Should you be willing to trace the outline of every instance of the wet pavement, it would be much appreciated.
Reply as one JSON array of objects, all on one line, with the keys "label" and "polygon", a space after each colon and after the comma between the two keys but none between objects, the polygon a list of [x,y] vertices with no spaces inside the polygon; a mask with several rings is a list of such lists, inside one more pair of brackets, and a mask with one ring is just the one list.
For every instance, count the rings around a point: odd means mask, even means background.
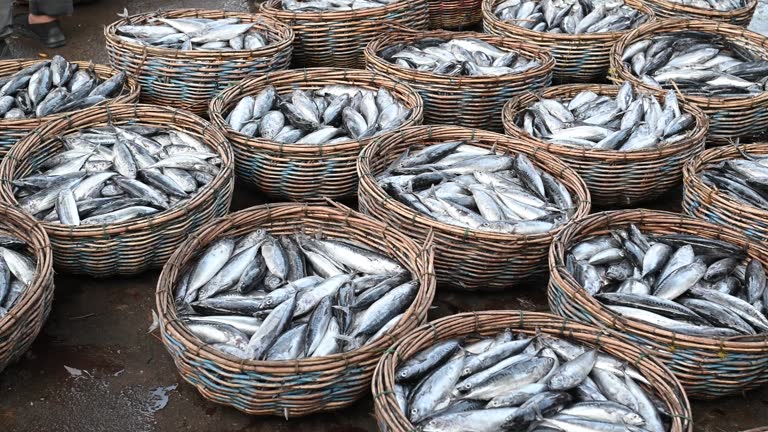
[{"label": "wet pavement", "polygon": [[[118,432],[187,431],[253,432],[281,431],[354,432],[376,431],[371,398],[364,399],[351,408],[333,413],[286,421],[276,418],[255,417],[205,401],[193,387],[182,381],[156,333],[148,333],[155,304],[154,292],[158,271],[132,278],[101,280],[57,274],[54,308],[40,336],[22,361],[0,374],[0,430],[5,432],[70,431]],[[44,50],[32,41],[18,39],[10,42],[15,57],[33,57],[42,52],[52,55],[57,52],[69,59],[89,59],[106,63],[102,30],[125,6],[130,14],[157,9],[158,1],[132,0],[120,3],[103,1],[77,7],[75,15],[63,23],[71,42],[64,48],[56,51]],[[710,402],[693,402],[696,432],[730,432],[768,425],[768,387],[745,394]],[[495,309],[546,310],[545,280],[499,294],[467,294],[439,290],[431,318],[472,310]],[[166,0],[162,8],[189,7],[214,7],[235,10],[254,10],[254,6],[242,1]],[[233,210],[259,204],[264,200],[238,184]],[[753,28],[768,33],[768,8],[761,4]],[[673,191],[654,207],[675,210],[679,204],[680,191]]]}]

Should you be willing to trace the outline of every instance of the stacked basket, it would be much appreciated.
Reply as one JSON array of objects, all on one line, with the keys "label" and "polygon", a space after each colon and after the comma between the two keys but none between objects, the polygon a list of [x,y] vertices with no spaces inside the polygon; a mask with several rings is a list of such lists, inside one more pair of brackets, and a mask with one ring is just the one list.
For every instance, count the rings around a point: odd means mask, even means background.
[{"label": "stacked basket", "polygon": [[738,146],[727,146],[709,149],[691,160],[685,165],[683,173],[684,184],[683,209],[689,215],[740,230],[750,237],[761,242],[768,242],[768,210],[748,205],[705,184],[698,175],[709,165],[716,164],[730,159],[743,158],[744,153],[757,156],[768,156],[768,144],[763,143]]},{"label": "stacked basket", "polygon": [[9,234],[27,242],[29,256],[33,256],[36,262],[34,279],[21,295],[15,304],[4,317],[0,318],[0,372],[23,355],[28,349],[40,331],[51,309],[54,293],[52,260],[50,244],[46,233],[37,221],[13,207],[0,202],[0,234]]},{"label": "stacked basket", "polygon": [[740,393],[768,382],[768,335],[738,338],[711,338],[685,335],[621,316],[611,311],[589,295],[565,268],[566,255],[573,245],[591,236],[604,234],[633,223],[642,231],[652,234],[671,234],[675,233],[692,234],[707,238],[723,240],[746,249],[750,257],[768,265],[768,251],[762,243],[751,241],[736,230],[674,213],[643,210],[629,210],[594,214],[572,224],[561,232],[555,239],[550,250],[550,279],[548,295],[551,310],[564,317],[595,324],[617,331],[639,345],[645,347],[669,367],[682,384],[690,398],[707,399]]},{"label": "stacked basket", "polygon": [[429,16],[429,25],[430,29],[464,29],[472,26],[482,21],[481,0],[428,0]]},{"label": "stacked basket", "polygon": [[362,68],[364,64],[363,50],[372,39],[386,31],[390,23],[416,29],[427,29],[429,22],[428,8],[426,0],[394,0],[385,6],[344,11],[297,12],[282,9],[282,0],[268,0],[261,4],[261,12],[291,26],[296,35],[294,56],[295,64],[302,67],[323,67]]},{"label": "stacked basket", "polygon": [[539,168],[553,175],[567,187],[577,208],[571,218],[578,219],[589,213],[589,193],[582,179],[559,159],[546,152],[504,135],[473,129],[449,126],[422,126],[402,129],[396,134],[375,139],[360,155],[357,166],[360,182],[358,198],[361,211],[387,223],[412,238],[422,241],[433,231],[435,242],[435,269],[440,284],[468,290],[504,290],[524,280],[546,271],[546,255],[553,237],[562,227],[555,228],[552,232],[531,235],[505,234],[467,229],[463,227],[445,224],[412,209],[387,194],[376,181],[376,177],[381,173],[400,155],[408,149],[414,151],[436,142],[463,140],[473,145],[499,151],[525,154]]},{"label": "stacked basket", "polygon": [[[209,112],[213,122],[225,130],[234,150],[237,177],[269,196],[297,201],[323,202],[325,198],[345,198],[354,196],[357,186],[355,165],[358,154],[374,137],[328,145],[284,144],[261,138],[253,138],[233,130],[225,119],[241,98],[256,95],[269,85],[274,86],[279,95],[298,89],[318,89],[327,85],[351,85],[375,91],[380,87],[387,89],[392,95],[412,111],[403,126],[420,124],[422,119],[422,103],[417,93],[408,86],[368,71],[327,68],[311,69],[285,71],[243,81],[218,95],[211,103]],[[396,132],[390,131],[381,135],[387,136]]]},{"label": "stacked basket", "polygon": [[599,206],[628,206],[655,198],[679,184],[682,178],[682,168],[689,159],[703,150],[708,129],[708,119],[699,108],[687,103],[680,104],[682,111],[690,113],[695,119],[692,133],[684,139],[673,144],[642,151],[624,152],[554,144],[531,136],[516,124],[519,117],[523,112],[540,98],[561,99],[568,100],[583,91],[591,91],[599,95],[614,97],[619,93],[619,86],[588,84],[574,85],[550,87],[539,93],[526,95],[510,100],[505,106],[503,112],[503,122],[506,133],[532,146],[542,148],[556,156],[575,169],[589,187],[592,203]]},{"label": "stacked basket", "polygon": [[[165,267],[158,282],[157,304],[164,344],[172,356],[183,378],[195,387],[209,400],[230,406],[250,414],[273,415],[287,418],[334,410],[348,406],[366,394],[375,366],[381,355],[390,345],[423,323],[434,295],[435,281],[432,271],[432,248],[428,241],[421,247],[393,229],[348,209],[294,204],[263,205],[237,212],[208,224],[180,247]],[[420,281],[420,288],[415,300],[395,327],[383,337],[356,350],[329,356],[287,361],[258,361],[238,359],[213,349],[201,341],[181,324],[174,303],[173,290],[177,279],[185,264],[200,250],[217,238],[253,231],[257,227],[266,228],[271,234],[320,233],[328,237],[354,241],[383,252],[400,263]]]},{"label": "stacked basket", "polygon": [[10,181],[24,177],[63,149],[63,143],[57,137],[86,128],[105,125],[125,125],[140,124],[175,129],[195,136],[214,150],[222,160],[221,169],[210,183],[183,205],[149,216],[115,224],[71,226],[47,222],[41,223],[48,234],[54,253],[54,261],[57,269],[68,273],[85,274],[97,277],[134,274],[162,266],[182,241],[203,224],[228,212],[234,185],[233,169],[234,163],[231,148],[222,132],[203,119],[184,111],[150,105],[113,105],[105,107],[95,107],[49,122],[16,144],[0,166],[0,200],[18,206]]},{"label": "stacked basket", "polygon": [[[287,25],[265,16],[216,10],[190,9],[179,9],[131,16],[115,22],[105,28],[106,45],[111,65],[117,69],[123,70],[136,77],[142,86],[142,102],[185,109],[197,114],[205,113],[209,101],[222,89],[250,75],[285,69],[289,66],[292,56],[293,31]],[[245,23],[252,22],[254,28],[267,37],[269,44],[256,50],[181,50],[143,45],[117,34],[117,28],[124,25],[143,25],[157,18],[200,18],[213,19],[236,18]]]},{"label": "stacked basket", "polygon": [[[72,112],[55,114],[39,118],[31,118],[10,120],[6,119],[0,120],[0,160],[4,157],[13,145],[29,133],[50,121],[72,115]],[[38,59],[34,60],[24,59],[16,60],[0,61],[0,77],[7,77],[27,67],[47,60]],[[130,77],[126,81],[123,93],[105,103],[132,103],[138,101],[140,88],[136,80]],[[81,68],[86,68],[91,66],[98,77],[106,80],[119,72],[105,65],[94,65],[88,62],[74,62]]]},{"label": "stacked basket", "polygon": [[393,390],[395,385],[395,372],[398,365],[418,352],[440,341],[452,338],[460,339],[494,335],[507,329],[533,336],[540,333],[572,340],[596,347],[634,366],[650,383],[650,388],[659,398],[661,403],[671,415],[672,421],[669,432],[689,432],[693,430],[690,405],[680,384],[666,367],[643,350],[612,333],[606,332],[592,326],[573,322],[550,314],[509,310],[466,313],[444,317],[415,330],[384,354],[377,366],[372,385],[376,417],[380,430],[390,432],[410,432],[418,429],[408,421],[407,416],[399,407]]},{"label": "stacked basket", "polygon": [[[483,24],[485,32],[537,45],[542,49],[549,51],[556,60],[553,76],[554,81],[558,83],[580,83],[600,81],[605,78],[610,66],[609,54],[613,45],[628,31],[622,32],[588,33],[584,34],[559,34],[535,31],[501,20],[494,12],[494,8],[506,0],[483,0],[482,6],[483,18]],[[649,20],[654,20],[653,11],[640,0],[626,0],[625,4],[647,15]]]},{"label": "stacked basket", "polygon": [[[616,82],[630,81],[634,86],[643,88],[649,91],[659,91],[659,89],[648,85],[638,78],[622,60],[622,55],[627,47],[637,41],[662,34],[684,31],[704,32],[724,37],[730,42],[748,49],[764,59],[768,59],[768,47],[764,36],[737,26],[712,21],[678,19],[658,21],[641,26],[622,37],[613,47],[610,54],[611,68],[610,79]],[[707,140],[709,144],[723,145],[738,138],[754,136],[764,133],[768,125],[768,92],[763,92],[757,95],[747,95],[729,98],[680,95],[681,100],[699,107],[710,119],[710,128]]]},{"label": "stacked basket", "polygon": [[756,9],[758,2],[757,0],[746,0],[743,7],[727,11],[720,11],[712,9],[706,9],[700,8],[690,5],[685,5],[673,0],[646,0],[646,2],[654,11],[657,17],[661,19],[674,18],[683,18],[702,19],[728,23],[745,27],[749,26]]},{"label": "stacked basket", "polygon": [[[501,121],[500,114],[504,103],[513,96],[543,88],[550,85],[555,62],[550,54],[533,45],[514,39],[492,36],[479,33],[460,33],[443,31],[415,32],[402,30],[376,38],[365,49],[367,68],[372,71],[408,84],[418,92],[424,103],[424,115],[426,124],[450,124],[496,131],[501,131]],[[485,41],[501,49],[519,52],[523,56],[539,61],[540,65],[522,73],[497,76],[451,76],[404,68],[379,57],[378,53],[384,49],[399,44],[407,44],[417,42],[426,38],[439,38],[449,40],[453,38],[473,38]]]}]

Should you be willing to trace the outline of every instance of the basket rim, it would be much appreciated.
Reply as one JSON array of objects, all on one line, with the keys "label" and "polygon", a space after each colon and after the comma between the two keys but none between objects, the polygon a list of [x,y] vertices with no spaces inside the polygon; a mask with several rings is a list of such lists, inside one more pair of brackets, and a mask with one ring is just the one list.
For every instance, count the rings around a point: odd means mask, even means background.
[{"label": "basket rim", "polygon": [[[626,46],[635,41],[664,34],[676,33],[687,30],[693,30],[720,35],[728,35],[734,37],[728,33],[737,33],[741,41],[755,49],[751,49],[752,52],[768,60],[768,42],[764,36],[740,26],[711,20],[697,19],[676,18],[658,20],[644,24],[632,30],[618,39],[612,47],[609,55],[611,66],[609,77],[611,81],[625,80],[631,82],[635,86],[653,92],[665,92],[665,90],[650,86],[642,81],[629,70],[621,59]],[[747,95],[739,97],[707,97],[682,93],[681,101],[688,101],[708,109],[716,109],[721,107],[712,105],[736,105],[740,107],[746,104],[753,106],[768,102],[768,89],[756,95]]]},{"label": "basket rim", "polygon": [[[223,130],[228,137],[239,144],[263,151],[278,153],[289,157],[294,155],[331,156],[336,153],[354,151],[358,151],[366,146],[374,139],[382,135],[386,136],[400,128],[420,123],[423,116],[424,107],[421,96],[409,85],[374,72],[362,69],[331,68],[318,67],[269,72],[257,77],[245,79],[219,93],[209,102],[209,115],[213,123]],[[413,102],[411,114],[400,127],[367,138],[346,141],[329,145],[283,144],[263,138],[250,137],[234,130],[225,119],[223,113],[231,108],[244,96],[259,91],[268,85],[275,85],[276,81],[283,85],[290,85],[294,88],[302,88],[330,84],[336,79],[333,74],[340,74],[346,85],[364,86],[375,81],[382,81],[381,86],[392,92],[399,92],[401,88],[413,101],[398,98],[400,102]]]},{"label": "basket rim", "polygon": [[[497,17],[493,11],[493,7],[505,0],[482,0],[483,22],[509,33],[516,34],[522,38],[527,38],[531,37],[549,39],[553,41],[573,43],[576,42],[611,42],[634,29],[628,29],[620,31],[599,33],[565,34],[567,33],[553,33],[534,31],[502,20]],[[641,26],[656,20],[656,16],[653,10],[642,1],[636,0],[625,0],[625,5],[633,9],[646,15],[649,19]]]},{"label": "basket rim", "polygon": [[738,8],[728,11],[721,11],[709,9],[705,9],[673,2],[668,0],[645,0],[648,4],[663,7],[675,13],[687,13],[699,15],[706,15],[706,19],[730,19],[737,18],[741,15],[748,14],[755,9],[758,3],[758,0],[747,0],[745,7]]},{"label": "basket rim", "polygon": [[724,205],[735,208],[754,217],[762,218],[768,220],[768,211],[734,199],[728,194],[704,184],[698,175],[708,164],[736,158],[740,155],[740,151],[755,154],[768,154],[768,142],[757,142],[759,143],[744,144],[732,146],[713,147],[702,152],[690,159],[683,167],[683,182],[686,188],[684,194],[689,195],[687,188],[695,189],[710,198],[709,206],[717,206]]},{"label": "basket rim", "polygon": [[[535,145],[543,147],[554,154],[591,160],[604,160],[620,162],[637,162],[671,156],[705,141],[709,128],[709,119],[699,107],[681,100],[679,104],[683,111],[693,115],[695,122],[692,134],[683,140],[654,149],[626,152],[574,147],[550,142],[529,135],[514,122],[515,117],[528,107],[540,97],[569,97],[581,91],[590,90],[600,95],[615,96],[618,92],[621,86],[613,84],[567,84],[549,87],[533,93],[513,98],[506,102],[502,111],[502,123],[507,134]],[[644,89],[640,89],[645,94],[661,99],[662,95],[657,92],[649,92]]]},{"label": "basket rim", "polygon": [[[369,196],[377,195],[384,198],[378,200],[381,207],[404,216],[416,225],[421,225],[438,233],[444,233],[467,239],[471,238],[481,241],[506,241],[523,243],[550,239],[573,221],[583,218],[589,213],[590,203],[590,192],[581,176],[571,167],[556,156],[540,149],[530,147],[513,137],[478,129],[447,125],[422,125],[400,129],[395,135],[379,137],[373,141],[358,156],[356,167],[359,180],[359,190],[366,188]],[[512,151],[534,157],[533,163],[537,165],[537,156],[542,154],[551,159],[544,170],[559,180],[578,200],[576,211],[566,223],[543,233],[530,235],[489,232],[466,228],[441,222],[422,214],[399,202],[388,194],[371,178],[375,177],[370,165],[371,155],[378,154],[379,146],[389,144],[390,139],[396,144],[408,140],[429,141],[435,129],[440,131],[444,130],[454,136],[470,141],[481,139],[503,145],[505,151]],[[564,175],[572,176],[576,183],[576,189],[562,180]],[[481,145],[486,148],[491,145]]]},{"label": "basket rim", "polygon": [[[465,85],[484,85],[500,83],[515,83],[528,79],[529,77],[543,75],[551,72],[555,66],[555,59],[548,50],[543,50],[537,45],[502,36],[485,33],[468,31],[457,32],[444,30],[415,31],[405,28],[377,36],[365,47],[364,54],[369,68],[373,66],[390,74],[400,74],[402,78],[414,81],[424,80],[437,81],[441,84],[461,87]],[[378,55],[378,51],[403,41],[410,41],[437,36],[449,36],[453,38],[474,38],[482,40],[491,44],[498,48],[508,48],[524,54],[527,58],[541,62],[538,66],[520,73],[510,73],[498,76],[451,76],[412,69],[407,69],[387,61]]]},{"label": "basket rim", "polygon": [[[155,114],[171,114],[174,120],[172,125],[177,125],[176,119],[183,119],[192,123],[197,123],[199,127],[195,134],[210,132],[216,137],[217,142],[200,137],[222,160],[221,168],[212,181],[196,192],[185,205],[172,207],[151,215],[132,219],[118,223],[71,226],[42,221],[38,221],[46,231],[58,236],[81,237],[92,237],[123,234],[150,229],[158,225],[187,216],[208,200],[210,194],[219,194],[218,189],[228,181],[232,181],[234,169],[234,156],[226,138],[221,130],[207,121],[185,110],[144,104],[116,104],[103,107],[94,107],[80,112],[84,117],[106,114],[108,121],[99,120],[92,125],[108,124],[115,120],[131,120],[141,124],[166,125],[160,120],[147,120],[146,117]],[[40,144],[54,140],[61,134],[90,127],[85,125],[79,128],[72,128],[72,118],[68,117],[48,122],[42,129],[28,135],[13,146],[0,163],[0,180],[9,173],[11,178],[17,173],[17,166],[10,166],[15,161],[28,159],[29,153],[23,154],[21,158],[15,154],[25,145]],[[1,182],[0,191],[0,199],[20,209],[18,201],[6,182]],[[191,128],[184,128],[187,133]]]},{"label": "basket rim", "polygon": [[[231,367],[237,367],[240,371],[291,370],[285,374],[296,374],[307,373],[307,367],[324,366],[323,370],[350,366],[348,358],[357,355],[378,357],[391,343],[397,332],[405,327],[404,318],[417,315],[420,303],[426,301],[426,308],[433,301],[437,281],[432,270],[434,255],[431,237],[427,239],[422,245],[384,223],[357,212],[341,204],[328,200],[329,206],[300,203],[269,203],[247,208],[208,222],[181,244],[164,266],[157,282],[156,295],[156,305],[163,333],[169,326],[175,334],[182,338],[181,343],[193,347],[218,364],[225,363]],[[268,225],[276,221],[302,225],[306,220],[323,221],[324,217],[310,213],[325,211],[348,222],[353,219],[370,224],[364,231],[375,232],[385,238],[395,238],[411,256],[409,262],[415,263],[424,262],[427,272],[415,275],[420,281],[420,287],[415,298],[395,327],[382,337],[357,349],[321,357],[312,357],[293,360],[276,361],[241,359],[211,348],[180,323],[173,296],[174,282],[193,254],[184,252],[187,244],[195,244],[198,250],[214,240],[201,241],[201,237],[218,232],[214,238],[239,227],[233,220],[239,218],[266,218]],[[400,259],[394,258],[400,265],[404,264]],[[280,215],[281,210],[291,214]]]},{"label": "basket rim", "polygon": [[[768,332],[747,337],[754,339],[761,338],[763,340],[740,341],[746,337],[703,337],[674,332],[659,326],[623,316],[611,310],[588,294],[585,290],[565,268],[565,255],[574,242],[591,237],[595,232],[619,225],[623,226],[632,223],[639,225],[652,224],[656,226],[662,225],[666,227],[683,223],[694,226],[704,226],[717,232],[739,239],[739,243],[760,252],[763,256],[768,257],[768,249],[737,231],[731,228],[677,213],[639,208],[639,209],[606,211],[594,213],[571,224],[555,236],[549,251],[549,261],[550,279],[547,296],[552,297],[553,285],[557,284],[562,290],[570,295],[571,301],[590,308],[590,313],[605,326],[620,333],[642,334],[644,338],[656,340],[665,339],[672,340],[675,345],[682,345],[686,347],[698,347],[702,345],[713,349],[746,350],[761,348],[768,349]],[[589,234],[584,234],[585,229],[589,230]],[[660,221],[660,217],[670,219]],[[704,237],[711,238],[707,233]]]},{"label": "basket rim", "polygon": [[[392,392],[396,367],[414,354],[441,340],[507,329],[520,330],[527,332],[540,331],[569,340],[575,340],[580,343],[599,347],[600,351],[622,360],[635,354],[639,359],[630,363],[652,382],[666,386],[668,399],[675,401],[676,405],[662,398],[665,405],[669,408],[683,412],[674,414],[672,432],[693,431],[690,402],[680,382],[666,365],[650,354],[646,348],[627,340],[615,331],[562,317],[549,313],[518,310],[484,310],[450,315],[429,322],[417,328],[382,355],[377,365],[371,385],[377,421],[387,421],[388,430],[402,432],[414,430],[412,425],[399,409]],[[475,327],[473,331],[466,331],[469,326]],[[656,390],[656,394],[666,394],[661,390]],[[401,428],[406,423],[410,428]]]},{"label": "basket rim", "polygon": [[[244,12],[238,12],[199,8],[178,8],[180,9],[161,10],[136,14],[113,22],[105,27],[104,31],[107,47],[114,45],[123,46],[137,54],[180,59],[201,60],[215,57],[220,59],[250,57],[259,57],[268,55],[273,51],[281,51],[291,46],[295,37],[293,29],[285,23],[266,15]],[[254,50],[193,50],[185,51],[178,49],[142,45],[129,40],[131,38],[122,39],[117,33],[117,27],[122,25],[146,21],[153,18],[170,16],[177,18],[192,16],[197,16],[208,13],[214,13],[226,16],[243,18],[250,17],[254,23],[264,23],[269,33],[280,38],[277,41]]]},{"label": "basket rim", "polygon": [[[103,107],[111,104],[124,103],[128,103],[138,100],[141,88],[140,85],[134,76],[126,73],[126,83],[123,88],[128,90],[127,93],[119,95],[115,97],[107,99],[94,106],[82,109],[52,114],[43,117],[39,117],[20,119],[0,119],[0,127],[7,128],[35,128],[51,121],[67,117],[72,115],[94,107]],[[0,60],[0,69],[13,67],[16,66],[16,71],[3,76],[9,76],[28,66],[51,60],[46,58],[40,59],[25,58],[23,59]],[[101,64],[96,64],[91,61],[70,61],[70,63],[74,63],[81,67],[94,66],[94,70],[101,79],[111,78],[120,72],[109,65]]]},{"label": "basket rim", "polygon": [[[389,12],[400,9],[409,8],[414,1],[408,0],[396,0],[386,5],[380,7],[368,8],[346,11],[328,11],[306,12],[287,11],[281,7],[282,0],[268,0],[261,3],[259,8],[260,12],[270,16],[274,16],[281,20],[287,20],[292,22],[296,20],[325,22],[330,21],[353,21],[378,17],[384,12]],[[424,2],[421,0],[414,0],[417,2]]]},{"label": "basket rim", "polygon": [[36,303],[42,303],[46,301],[43,297],[47,289],[53,291],[53,259],[49,237],[39,222],[30,215],[4,202],[0,202],[0,215],[4,216],[0,227],[1,231],[6,225],[14,225],[22,229],[26,233],[22,238],[35,253],[35,275],[29,286],[22,292],[14,306],[8,310],[6,315],[0,318],[0,335],[12,330],[13,332],[21,317],[28,314]]}]

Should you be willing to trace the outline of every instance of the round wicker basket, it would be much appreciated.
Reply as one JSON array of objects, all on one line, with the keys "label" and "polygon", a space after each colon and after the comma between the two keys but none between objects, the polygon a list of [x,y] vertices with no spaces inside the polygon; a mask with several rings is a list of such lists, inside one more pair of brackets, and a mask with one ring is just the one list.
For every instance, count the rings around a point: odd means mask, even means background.
[{"label": "round wicker basket", "polygon": [[482,21],[481,0],[428,0],[429,16],[429,29],[465,29],[474,25]]},{"label": "round wicker basket", "polygon": [[679,214],[641,209],[637,210],[616,211],[593,214],[566,227],[554,240],[549,255],[550,277],[548,296],[551,310],[561,316],[595,324],[617,331],[633,342],[648,349],[660,360],[665,363],[680,381],[689,397],[696,399],[709,399],[738,393],[760,386],[768,381],[768,334],[753,337],[735,338],[709,338],[686,335],[617,315],[589,295],[568,272],[565,267],[565,257],[568,250],[576,243],[590,236],[606,234],[611,230],[627,226],[632,222],[641,230],[655,234],[685,233],[726,241],[746,249],[750,257],[760,260],[764,265],[768,265],[768,250],[763,243],[752,241],[736,230]]},{"label": "round wicker basket", "polygon": [[357,165],[357,170],[360,181],[358,192],[359,207],[361,211],[394,227],[417,241],[422,241],[431,231],[435,235],[435,268],[439,284],[466,290],[480,290],[495,291],[508,289],[513,285],[546,271],[546,255],[553,237],[562,227],[547,233],[531,235],[505,234],[473,230],[443,223],[417,212],[389,195],[377,184],[375,177],[408,148],[414,151],[433,143],[452,140],[465,140],[476,146],[523,154],[529,157],[534,164],[558,178],[569,190],[577,207],[572,218],[579,219],[589,213],[590,203],[589,193],[583,181],[574,170],[555,157],[548,153],[507,136],[486,131],[450,126],[423,126],[401,129],[397,134],[376,139],[361,152]]},{"label": "round wicker basket", "polygon": [[[177,9],[151,13],[139,14],[116,21],[105,28],[106,47],[110,62],[116,69],[123,70],[136,77],[142,86],[142,102],[188,110],[196,114],[205,114],[210,101],[218,92],[250,75],[264,73],[288,68],[292,57],[294,34],[290,27],[274,19],[262,15],[216,10],[192,9]],[[124,25],[140,25],[158,17],[167,18],[206,18],[210,19],[237,18],[244,22],[253,22],[253,27],[268,38],[270,44],[256,50],[225,51],[221,50],[182,50],[158,47],[145,46],[117,34],[117,27]]]},{"label": "round wicker basket", "polygon": [[[32,131],[50,121],[72,115],[78,111],[76,111],[51,115],[40,118],[32,118],[12,120],[0,119],[0,160],[4,157],[13,145]],[[128,76],[123,91],[119,96],[104,102],[105,104],[122,103],[132,103],[138,101],[140,90],[138,82],[133,78]],[[0,77],[9,76],[31,65],[45,61],[45,59],[21,59],[17,60],[8,60],[0,61]],[[108,79],[119,72],[107,66],[95,64],[93,67],[96,74],[102,79]],[[93,64],[89,62],[74,62],[81,68],[87,68]]]},{"label": "round wicker basket", "polygon": [[[501,131],[501,120],[500,113],[505,102],[514,96],[546,87],[550,84],[555,61],[549,53],[534,45],[514,39],[471,32],[459,33],[439,30],[426,32],[400,31],[383,35],[373,40],[364,50],[368,69],[411,86],[418,92],[424,102],[424,111],[425,123],[430,124],[452,123],[458,126],[473,127],[493,131]],[[400,43],[410,44],[426,38],[473,38],[482,40],[503,49],[516,51],[527,57],[539,61],[539,66],[519,74],[511,74],[500,76],[461,76],[457,77],[403,68],[379,57],[377,53],[386,48]]]},{"label": "round wicker basket", "polygon": [[[535,94],[530,94],[511,99],[505,106],[502,114],[505,133],[533,146],[539,147],[562,159],[565,163],[574,168],[587,184],[594,206],[630,206],[639,202],[651,200],[673,188],[681,182],[683,165],[691,158],[703,150],[708,129],[708,119],[700,109],[688,103],[680,103],[681,109],[695,117],[694,131],[690,136],[678,142],[651,150],[628,152],[592,149],[556,144],[531,136],[517,125],[518,116],[541,97],[568,100],[583,91],[591,91],[601,95],[615,97],[619,90],[619,86],[588,84],[575,84],[551,87]],[[658,99],[663,103],[663,97],[659,95]]]},{"label": "round wicker basket", "polygon": [[267,0],[260,5],[261,12],[277,19],[291,26],[296,36],[294,51],[294,64],[300,67],[320,67],[363,68],[364,64],[363,50],[372,39],[386,31],[390,23],[420,30],[427,30],[429,23],[427,0],[395,0],[383,7],[360,9],[349,11],[325,12],[297,12],[284,10],[281,4],[282,0]]},{"label": "round wicker basket", "polygon": [[49,239],[40,224],[28,215],[4,203],[0,203],[0,234],[9,234],[23,240],[27,243],[27,251],[30,256],[34,256],[36,262],[35,276],[32,282],[20,296],[15,304],[4,317],[0,318],[0,372],[17,360],[27,351],[39,333],[50,312],[54,294],[52,259]]},{"label": "round wicker basket", "polygon": [[10,181],[27,176],[40,165],[63,149],[63,144],[57,137],[82,129],[107,124],[119,125],[142,124],[160,126],[185,132],[200,139],[217,153],[222,161],[221,168],[212,181],[192,197],[187,203],[153,215],[115,224],[69,226],[57,223],[41,222],[51,241],[56,269],[63,272],[101,277],[136,274],[152,268],[161,267],[182,241],[206,222],[228,212],[234,185],[232,150],[221,130],[202,119],[185,111],[149,105],[112,105],[88,109],[48,123],[15,145],[0,165],[0,200],[18,206]]},{"label": "round wicker basket", "polygon": [[[613,45],[610,56],[611,66],[610,79],[615,82],[629,81],[635,86],[651,91],[659,92],[658,88],[651,87],[640,80],[621,59],[626,47],[639,40],[665,33],[672,33],[682,31],[698,31],[724,36],[730,41],[755,53],[768,61],[768,45],[764,36],[741,27],[724,23],[706,20],[675,19],[658,21],[644,25],[626,34]],[[764,132],[768,126],[768,116],[764,115],[768,108],[768,91],[755,95],[746,95],[742,97],[729,98],[680,95],[681,100],[698,106],[711,119],[707,144],[728,144],[733,139],[758,135]]]},{"label": "round wicker basket", "polygon": [[[293,204],[262,205],[233,213],[209,223],[183,243],[165,266],[158,282],[156,299],[163,341],[183,378],[198,389],[205,398],[217,403],[228,405],[249,414],[272,415],[289,418],[346,407],[366,394],[376,364],[382,353],[392,344],[423,323],[435,292],[435,279],[432,270],[432,248],[428,241],[421,247],[392,228],[339,205],[334,207]],[[384,337],[353,351],[323,357],[286,361],[255,361],[238,359],[210,348],[185,328],[180,321],[174,304],[173,291],[177,277],[184,266],[198,250],[222,235],[237,235],[252,231],[257,227],[263,227],[273,234],[292,234],[299,230],[309,234],[320,232],[329,237],[354,241],[384,252],[398,261],[419,279],[420,289],[414,302],[397,325]]]},{"label": "round wicker basket", "polygon": [[[502,20],[495,15],[493,11],[497,5],[506,0],[483,0],[482,6],[483,20],[483,25],[485,32],[518,40],[524,42],[535,44],[545,50],[549,51],[557,62],[553,71],[553,78],[556,83],[584,83],[600,81],[605,78],[610,66],[610,52],[616,41],[629,31],[619,32],[593,33],[573,35],[569,34],[557,34],[534,31]],[[625,0],[627,5],[647,15],[652,22],[655,18],[653,11],[641,0]]]},{"label": "round wicker basket", "polygon": [[[243,81],[219,94],[211,103],[209,112],[212,122],[225,130],[234,150],[237,177],[262,192],[273,197],[297,201],[324,202],[325,198],[342,198],[354,196],[357,186],[355,171],[356,158],[361,150],[376,137],[327,145],[283,144],[262,138],[254,138],[234,131],[225,119],[228,112],[245,96],[257,94],[269,85],[274,86],[280,95],[297,89],[310,90],[336,84],[351,85],[371,90],[383,87],[413,112],[402,126],[421,124],[423,110],[421,98],[411,87],[377,74],[361,70],[326,68],[285,71]],[[387,136],[397,132],[391,131],[377,136]]]},{"label": "round wicker basket", "polygon": [[614,333],[590,325],[578,323],[549,314],[524,311],[505,310],[475,312],[452,315],[433,321],[413,331],[384,354],[376,368],[372,385],[374,399],[375,415],[381,431],[394,432],[408,432],[417,430],[401,411],[392,390],[395,384],[395,372],[400,363],[422,350],[442,340],[453,338],[491,336],[507,329],[530,335],[541,333],[564,338],[598,348],[604,352],[633,365],[652,385],[646,390],[653,391],[672,415],[671,432],[693,432],[691,408],[681,385],[666,367],[643,349],[626,341]]},{"label": "round wicker basket", "polygon": [[757,6],[758,0],[747,0],[744,7],[728,11],[720,11],[709,9],[704,9],[682,4],[669,0],[646,0],[646,4],[653,10],[659,19],[678,18],[683,18],[702,19],[728,23],[740,26],[747,27],[751,22]]}]

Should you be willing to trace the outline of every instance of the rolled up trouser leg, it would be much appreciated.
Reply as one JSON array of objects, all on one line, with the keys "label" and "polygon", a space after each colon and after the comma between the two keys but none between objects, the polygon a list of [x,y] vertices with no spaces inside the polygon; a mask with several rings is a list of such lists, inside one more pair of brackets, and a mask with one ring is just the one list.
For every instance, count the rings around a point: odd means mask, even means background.
[{"label": "rolled up trouser leg", "polygon": [[[30,0],[29,8],[29,12],[34,15],[44,15],[57,17],[62,16],[71,15],[73,12],[73,0]],[[4,2],[7,0],[0,0]]]}]

